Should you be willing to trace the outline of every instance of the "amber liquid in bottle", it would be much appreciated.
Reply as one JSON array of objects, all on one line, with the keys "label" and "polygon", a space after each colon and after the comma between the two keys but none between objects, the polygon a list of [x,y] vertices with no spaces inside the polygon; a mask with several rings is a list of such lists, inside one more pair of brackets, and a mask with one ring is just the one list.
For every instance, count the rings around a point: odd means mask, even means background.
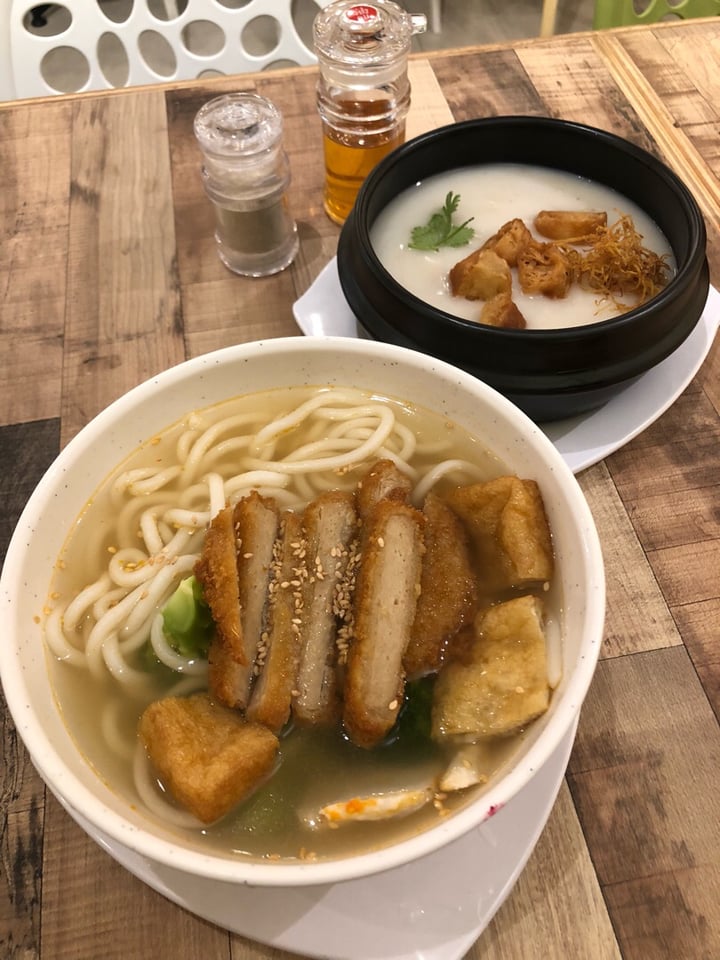
[{"label": "amber liquid in bottle", "polygon": [[343,98],[335,101],[336,106],[341,108],[347,120],[347,130],[323,124],[323,141],[325,168],[324,208],[329,217],[338,224],[343,224],[351,210],[360,187],[366,177],[380,160],[405,141],[405,125],[404,121],[389,126],[388,115],[390,100],[376,96],[371,98],[361,99]]}]

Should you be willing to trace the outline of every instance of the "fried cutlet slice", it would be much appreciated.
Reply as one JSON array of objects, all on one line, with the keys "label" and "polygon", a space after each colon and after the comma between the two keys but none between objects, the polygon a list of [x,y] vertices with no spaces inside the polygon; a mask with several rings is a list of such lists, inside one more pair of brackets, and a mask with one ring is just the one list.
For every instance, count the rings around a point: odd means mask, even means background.
[{"label": "fried cutlet slice", "polygon": [[349,738],[360,747],[369,748],[381,741],[394,724],[403,699],[405,677],[402,660],[409,641],[420,589],[425,518],[421,512],[406,504],[391,500],[382,500],[364,521],[361,549],[362,556],[354,599],[354,628],[345,672],[343,722]]},{"label": "fried cutlet slice", "polygon": [[607,226],[607,212],[579,211],[541,210],[536,216],[534,222],[535,229],[542,235],[552,240],[563,240],[567,241],[583,239],[594,233],[598,230]]},{"label": "fried cutlet slice", "polygon": [[247,796],[269,776],[275,765],[279,742],[271,732],[261,725],[247,722],[239,713],[214,703],[206,693],[199,693],[187,698],[170,697],[150,703],[139,722],[139,735],[163,783],[178,802],[204,823],[211,823],[223,816]]},{"label": "fried cutlet slice", "polygon": [[209,679],[210,687],[221,702],[234,707],[238,699],[237,690],[243,686],[243,678],[249,675],[241,622],[235,534],[232,507],[226,507],[218,513],[211,523],[206,534],[201,555],[194,568],[195,576],[202,585],[204,597],[209,606],[215,626],[215,633],[209,649]]},{"label": "fried cutlet slice", "polygon": [[266,605],[268,597],[274,546],[279,527],[279,511],[275,501],[253,491],[235,504],[233,519],[236,541],[238,581],[243,641],[246,655],[246,674],[241,678],[236,703],[226,705],[247,706],[254,666],[262,638]]},{"label": "fried cutlet slice", "polygon": [[405,503],[409,502],[412,486],[410,478],[400,470],[392,460],[383,458],[376,461],[358,482],[356,494],[358,512],[361,518],[367,516],[378,502],[382,500],[395,500]]},{"label": "fried cutlet slice", "polygon": [[546,711],[549,705],[550,689],[547,678],[546,647],[543,626],[543,604],[537,597],[523,596],[492,606],[477,616],[472,627],[473,636],[465,658],[445,664],[435,683],[432,711],[432,736],[437,740],[460,738],[468,740],[507,735],[519,730]]},{"label": "fried cutlet slice", "polygon": [[295,688],[300,652],[300,634],[303,615],[302,589],[304,537],[301,514],[285,511],[280,522],[280,536],[275,543],[272,576],[267,613],[267,627],[263,632],[254,671],[257,675],[247,709],[247,719],[263,724],[277,734],[289,719],[293,692]]},{"label": "fried cutlet slice", "polygon": [[480,248],[453,266],[448,274],[451,293],[457,297],[463,297],[470,300],[488,300],[500,293],[511,293],[512,279],[509,266],[505,260],[492,250]]},{"label": "fried cutlet slice", "polygon": [[253,492],[236,504],[234,509],[226,508],[214,519],[207,533],[201,556],[195,568],[195,574],[201,583],[216,626],[216,634],[209,649],[209,688],[214,697],[226,706],[244,709],[247,705],[254,665],[261,636],[273,547],[278,525],[278,512],[274,501]]},{"label": "fried cutlet slice", "polygon": [[573,280],[573,269],[567,254],[554,243],[539,243],[534,241],[525,248],[518,260],[518,277],[521,288],[526,295],[541,294],[549,298],[558,299],[566,297]]},{"label": "fried cutlet slice", "polygon": [[433,492],[424,499],[423,511],[426,521],[424,531],[425,552],[422,565],[421,588],[408,646],[403,657],[403,665],[409,679],[438,671],[442,664],[447,643],[456,633],[470,622],[476,610],[477,596],[469,539],[462,523],[452,510]]},{"label": "fried cutlet slice", "polygon": [[354,494],[350,492],[330,491],[319,496],[306,507],[303,516],[306,545],[307,576],[303,589],[303,613],[301,627],[301,647],[292,717],[299,723],[310,725],[329,724],[338,720],[340,713],[340,693],[337,672],[337,647],[338,629],[349,621],[351,614],[350,596],[356,553],[354,544],[358,531]]},{"label": "fried cutlet slice", "polygon": [[523,315],[508,293],[500,293],[484,303],[479,318],[479,322],[493,326],[511,329],[526,329],[526,322]]},{"label": "fried cutlet slice", "polygon": [[549,527],[540,491],[536,482],[511,476],[503,476],[487,482],[456,488],[447,495],[447,502],[464,523],[476,551],[480,572],[481,586],[494,590],[528,585],[549,580],[553,572],[553,553]]},{"label": "fried cutlet slice", "polygon": [[210,608],[218,639],[227,646],[239,664],[245,663],[241,628],[233,511],[231,507],[226,507],[218,513],[211,523],[206,534],[201,555],[194,568],[194,574],[203,587],[203,595]]},{"label": "fried cutlet slice", "polygon": [[519,217],[507,222],[492,236],[482,245],[481,250],[490,249],[505,261],[511,267],[517,267],[518,258],[532,239],[532,235],[523,221]]}]

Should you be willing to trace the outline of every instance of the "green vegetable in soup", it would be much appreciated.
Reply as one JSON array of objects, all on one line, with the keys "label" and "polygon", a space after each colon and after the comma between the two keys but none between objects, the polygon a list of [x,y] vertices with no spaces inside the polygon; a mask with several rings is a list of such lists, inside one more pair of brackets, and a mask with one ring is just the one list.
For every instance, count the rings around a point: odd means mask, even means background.
[{"label": "green vegetable in soup", "polygon": [[407,683],[405,690],[405,699],[392,734],[394,740],[409,749],[418,748],[426,748],[432,745],[431,734],[431,714],[435,676],[431,675]]},{"label": "green vegetable in soup", "polygon": [[201,585],[193,575],[180,582],[176,590],[169,599],[162,611],[164,631],[171,646],[181,655],[189,657],[207,658],[208,650],[214,627],[209,607],[204,600]]}]

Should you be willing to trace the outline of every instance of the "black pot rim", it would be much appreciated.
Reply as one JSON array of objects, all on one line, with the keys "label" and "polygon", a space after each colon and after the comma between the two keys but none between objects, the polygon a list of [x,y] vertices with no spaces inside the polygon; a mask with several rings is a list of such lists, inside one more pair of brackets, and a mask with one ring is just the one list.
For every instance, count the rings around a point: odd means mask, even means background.
[{"label": "black pot rim", "polygon": [[[485,327],[435,308],[403,288],[403,296],[409,308],[434,323],[442,332],[505,340],[511,350],[514,343],[528,343],[541,338],[552,344],[592,339],[595,334],[606,336],[618,334],[660,308],[672,306],[678,299],[682,299],[688,278],[698,271],[698,258],[705,259],[706,232],[703,217],[691,192],[678,176],[664,163],[642,148],[614,134],[577,122],[554,118],[527,116],[502,116],[467,120],[446,125],[409,140],[379,162],[361,186],[355,205],[342,231],[356,230],[364,253],[376,275],[386,288],[397,290],[399,285],[379,260],[371,243],[368,207],[376,186],[410,155],[421,150],[438,139],[461,137],[469,130],[522,127],[542,136],[543,131],[560,129],[593,139],[615,148],[649,167],[679,199],[686,214],[689,235],[688,254],[664,289],[651,300],[619,316],[576,327],[525,330]],[[558,162],[555,169],[569,169]]]}]

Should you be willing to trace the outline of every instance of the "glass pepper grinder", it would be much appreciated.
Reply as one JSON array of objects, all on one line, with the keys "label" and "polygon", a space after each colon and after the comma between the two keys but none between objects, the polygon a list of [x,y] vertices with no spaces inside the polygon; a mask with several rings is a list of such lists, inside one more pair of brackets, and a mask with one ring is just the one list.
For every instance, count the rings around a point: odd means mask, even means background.
[{"label": "glass pepper grinder", "polygon": [[410,103],[410,85],[406,70],[412,35],[426,31],[425,15],[411,15],[391,0],[376,0],[371,4],[360,4],[353,0],[335,0],[316,15],[313,26],[313,42],[319,65],[317,105],[322,124],[325,167],[324,209],[333,222],[343,224],[350,211],[362,182],[378,161],[405,141],[405,121]]},{"label": "glass pepper grinder", "polygon": [[216,218],[215,238],[220,259],[231,271],[243,275],[257,277],[278,273],[293,261],[299,245],[296,225],[288,207],[286,191],[290,181],[289,163],[282,144],[282,115],[270,101],[254,93],[239,93],[221,96],[211,100],[198,111],[194,123],[194,132],[203,155],[202,177],[205,190],[214,207]]}]

